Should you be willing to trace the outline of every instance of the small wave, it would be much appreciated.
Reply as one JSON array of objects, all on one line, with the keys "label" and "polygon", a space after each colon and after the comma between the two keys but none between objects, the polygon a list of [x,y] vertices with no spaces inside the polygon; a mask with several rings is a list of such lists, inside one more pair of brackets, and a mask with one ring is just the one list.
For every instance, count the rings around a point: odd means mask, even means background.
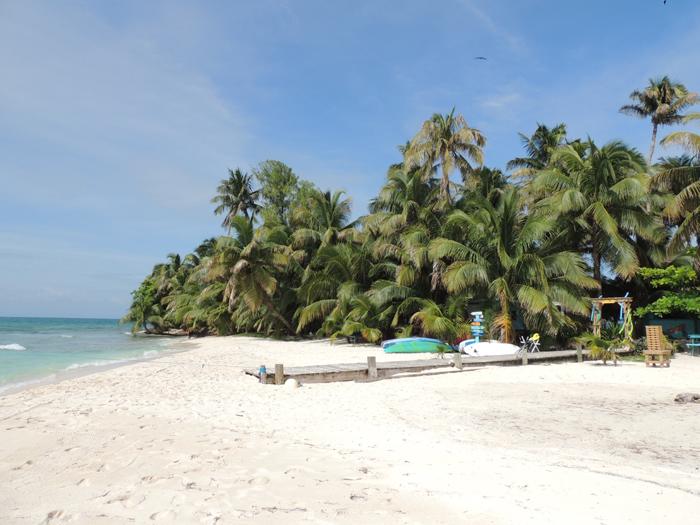
[{"label": "small wave", "polygon": [[159,355],[159,352],[154,350],[143,351],[143,357],[146,358],[150,358],[155,357]]},{"label": "small wave", "polygon": [[0,345],[0,350],[23,351],[27,349],[26,348],[20,344],[12,343],[13,344]]},{"label": "small wave", "polygon": [[22,381],[0,385],[0,395],[9,392],[15,391],[19,391],[31,386],[50,382],[55,380],[57,376],[55,374],[51,374],[44,377]]},{"label": "small wave", "polygon": [[70,365],[65,368],[65,370],[72,370],[89,367],[98,367],[124,363],[134,360],[132,359],[125,359],[121,360],[108,360],[96,361],[81,363],[75,363]]},{"label": "small wave", "polygon": [[59,337],[64,338],[71,338],[75,337],[72,335],[62,334],[61,333]]}]

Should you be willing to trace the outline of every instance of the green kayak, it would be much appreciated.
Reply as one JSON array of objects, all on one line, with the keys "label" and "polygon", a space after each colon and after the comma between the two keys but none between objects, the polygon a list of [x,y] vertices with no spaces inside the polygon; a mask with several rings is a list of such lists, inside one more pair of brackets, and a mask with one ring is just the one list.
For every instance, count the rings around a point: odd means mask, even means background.
[{"label": "green kayak", "polygon": [[427,353],[454,352],[453,348],[447,344],[439,340],[435,339],[419,337],[404,338],[390,340],[382,342],[382,347],[385,353]]}]

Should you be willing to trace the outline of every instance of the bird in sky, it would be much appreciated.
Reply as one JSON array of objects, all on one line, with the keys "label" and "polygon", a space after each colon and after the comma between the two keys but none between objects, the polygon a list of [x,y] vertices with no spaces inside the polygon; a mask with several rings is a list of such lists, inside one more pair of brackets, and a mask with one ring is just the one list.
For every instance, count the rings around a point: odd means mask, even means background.
[{"label": "bird in sky", "polygon": [[477,56],[473,58],[476,60],[482,60],[486,61],[487,59],[486,57],[482,56]]}]

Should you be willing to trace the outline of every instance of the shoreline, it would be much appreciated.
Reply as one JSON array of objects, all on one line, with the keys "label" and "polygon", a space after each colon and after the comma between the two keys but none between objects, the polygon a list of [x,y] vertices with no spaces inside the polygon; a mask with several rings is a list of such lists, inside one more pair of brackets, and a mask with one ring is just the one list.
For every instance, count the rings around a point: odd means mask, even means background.
[{"label": "shoreline", "polygon": [[[140,363],[159,359],[194,349],[172,349],[169,347],[164,350],[157,353],[157,355],[130,358],[102,364],[82,363],[75,364],[61,370],[52,373],[46,376],[25,379],[18,382],[11,382],[0,386],[0,400],[5,396],[44,386],[55,384],[82,377],[105,372],[113,369],[135,365]],[[174,341],[172,345],[182,345],[195,342],[189,339],[181,341]]]},{"label": "shoreline", "polygon": [[674,394],[694,389],[700,369],[700,358],[679,355],[668,368],[646,368],[643,363],[623,362],[616,367],[587,362],[515,367],[483,367],[469,373],[431,374],[362,383],[306,384],[297,389],[260,384],[241,370],[262,363],[281,362],[294,366],[361,361],[374,352],[379,361],[397,358],[368,348],[314,341],[281,342],[245,337],[199,338],[191,350],[119,367],[0,397],[3,439],[0,445],[0,522],[11,524],[69,521],[100,524],[131,522],[258,523],[457,523],[496,524],[553,522],[578,524],[607,523],[681,522],[700,511],[700,458],[698,405],[673,403]]}]

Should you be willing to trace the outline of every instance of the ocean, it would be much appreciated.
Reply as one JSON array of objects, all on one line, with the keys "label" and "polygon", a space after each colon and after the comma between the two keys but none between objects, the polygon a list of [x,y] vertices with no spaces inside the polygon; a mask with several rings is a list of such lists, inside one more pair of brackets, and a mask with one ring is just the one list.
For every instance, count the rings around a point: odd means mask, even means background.
[{"label": "ocean", "polygon": [[102,367],[155,357],[166,352],[174,352],[173,343],[180,338],[131,335],[129,325],[121,325],[115,319],[77,319],[0,317],[0,394],[36,383],[51,381],[79,373],[86,373]]}]

